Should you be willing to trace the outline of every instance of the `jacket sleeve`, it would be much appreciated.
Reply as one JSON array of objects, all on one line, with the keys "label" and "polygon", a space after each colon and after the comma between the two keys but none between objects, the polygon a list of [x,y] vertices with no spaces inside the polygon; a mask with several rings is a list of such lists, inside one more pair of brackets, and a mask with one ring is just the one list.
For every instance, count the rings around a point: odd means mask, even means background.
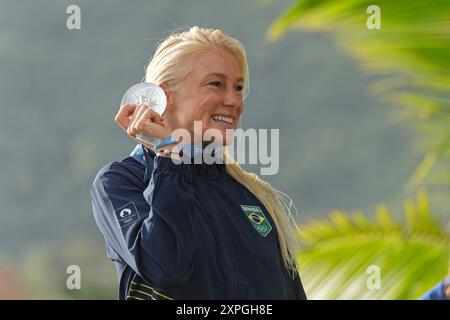
[{"label": "jacket sleeve", "polygon": [[437,284],[431,289],[418,299],[421,300],[449,300],[448,298],[445,294],[445,283],[447,279],[448,284],[449,282],[450,284],[450,277],[446,277],[448,278],[442,281]]},{"label": "jacket sleeve", "polygon": [[126,167],[123,163],[115,162],[100,171],[94,181],[91,191],[91,198],[94,216],[98,226],[104,236],[107,243],[118,256],[147,282],[159,289],[173,289],[187,281],[193,270],[192,260],[195,246],[195,235],[193,230],[194,194],[192,186],[175,167],[170,158],[156,157],[154,161],[155,165],[150,182],[147,187],[139,186],[131,170]]}]

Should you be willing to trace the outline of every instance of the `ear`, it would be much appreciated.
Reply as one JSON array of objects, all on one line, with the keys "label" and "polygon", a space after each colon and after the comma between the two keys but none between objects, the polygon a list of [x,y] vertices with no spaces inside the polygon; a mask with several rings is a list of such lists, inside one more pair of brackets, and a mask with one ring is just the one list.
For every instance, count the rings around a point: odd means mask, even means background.
[{"label": "ear", "polygon": [[167,102],[166,110],[170,112],[174,110],[175,97],[175,93],[174,92],[169,90],[169,85],[165,82],[161,84],[160,85],[160,86],[166,94]]}]

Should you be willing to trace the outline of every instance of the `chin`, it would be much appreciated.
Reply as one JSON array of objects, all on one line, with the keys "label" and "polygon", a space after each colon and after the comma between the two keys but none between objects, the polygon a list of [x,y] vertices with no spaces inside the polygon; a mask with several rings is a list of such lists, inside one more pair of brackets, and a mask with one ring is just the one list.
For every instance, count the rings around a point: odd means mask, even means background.
[{"label": "chin", "polygon": [[215,143],[220,144],[225,146],[228,145],[232,144],[234,139],[234,133],[235,129],[234,127],[222,128],[224,127],[210,126],[203,134],[204,141],[212,141]]},{"label": "chin", "polygon": [[234,140],[234,134],[230,136],[228,136],[230,137],[226,136],[225,137],[221,142],[223,146],[228,146],[232,144],[233,144]]}]

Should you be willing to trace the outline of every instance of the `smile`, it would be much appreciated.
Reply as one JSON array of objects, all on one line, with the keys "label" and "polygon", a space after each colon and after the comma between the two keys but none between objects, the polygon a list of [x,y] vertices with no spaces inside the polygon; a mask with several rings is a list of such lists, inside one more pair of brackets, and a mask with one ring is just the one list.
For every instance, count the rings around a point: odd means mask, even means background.
[{"label": "smile", "polygon": [[216,114],[211,116],[212,119],[217,122],[224,122],[229,124],[233,124],[234,120],[233,118],[228,116],[218,115],[217,116]]}]

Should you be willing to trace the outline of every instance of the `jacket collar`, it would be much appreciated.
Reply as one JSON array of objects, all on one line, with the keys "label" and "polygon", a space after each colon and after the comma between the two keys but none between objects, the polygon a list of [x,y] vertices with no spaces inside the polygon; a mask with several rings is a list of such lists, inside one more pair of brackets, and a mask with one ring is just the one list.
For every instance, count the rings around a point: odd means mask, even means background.
[{"label": "jacket collar", "polygon": [[[146,147],[142,144],[137,144],[132,152],[131,152],[130,156],[143,165],[145,168],[144,178],[143,179],[144,183],[149,183],[155,165],[154,163],[154,159],[156,155],[154,151]],[[200,145],[184,144],[181,148],[185,156],[191,157],[191,165],[187,164],[179,167],[185,171],[196,172],[198,171],[203,172],[212,172],[212,168],[216,166],[210,165],[204,163],[199,165],[195,164],[195,158],[200,156],[200,161],[202,161],[203,152],[205,147]],[[225,165],[223,164],[221,165],[215,165],[219,168],[221,172],[225,172]],[[211,149],[212,153],[213,152],[219,149]]]},{"label": "jacket collar", "polygon": [[142,144],[137,144],[134,149],[131,153],[130,156],[132,157],[140,163],[145,167],[145,172],[143,180],[147,184],[150,180],[154,165],[153,160],[156,154],[151,150],[147,148]]}]

